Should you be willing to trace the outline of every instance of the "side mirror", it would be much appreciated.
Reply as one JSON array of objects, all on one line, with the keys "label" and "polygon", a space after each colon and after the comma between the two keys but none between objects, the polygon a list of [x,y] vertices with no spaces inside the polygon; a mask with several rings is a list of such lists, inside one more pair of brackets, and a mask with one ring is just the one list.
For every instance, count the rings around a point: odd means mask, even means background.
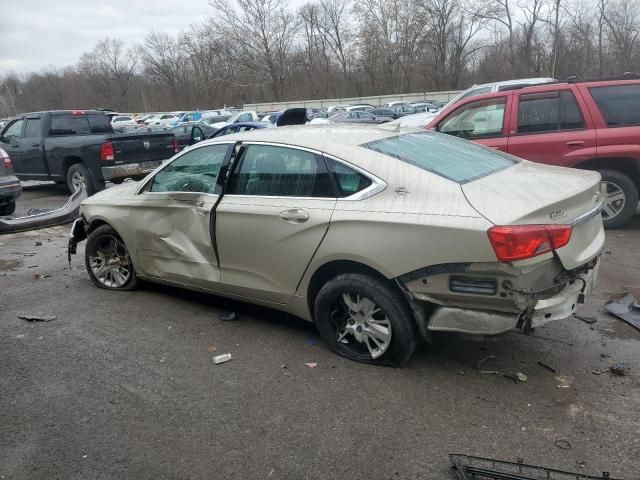
[{"label": "side mirror", "polygon": [[205,136],[203,131],[202,128],[201,128],[197,126],[193,126],[191,130],[190,140],[189,145],[192,145],[201,141],[204,140]]}]

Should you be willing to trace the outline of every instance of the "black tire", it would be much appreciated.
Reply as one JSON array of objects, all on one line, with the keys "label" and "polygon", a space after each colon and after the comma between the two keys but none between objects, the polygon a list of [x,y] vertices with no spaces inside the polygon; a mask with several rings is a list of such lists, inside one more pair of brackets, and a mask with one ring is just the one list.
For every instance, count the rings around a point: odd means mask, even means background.
[{"label": "black tire", "polygon": [[605,197],[605,210],[603,210],[603,223],[605,228],[610,229],[615,229],[624,226],[635,214],[638,204],[639,199],[638,188],[630,177],[625,174],[618,171],[605,169],[599,171],[602,177],[602,181],[608,183],[609,190],[618,189],[624,194],[624,205],[621,210],[614,215],[607,213],[607,200]]},{"label": "black tire", "polygon": [[[114,229],[109,225],[102,225],[93,231],[88,238],[85,250],[85,263],[87,271],[92,281],[97,287],[112,290],[121,290],[125,291],[137,288],[139,282],[127,248],[123,241]],[[93,269],[97,266],[94,259],[100,256],[99,250],[105,251],[105,245],[114,240],[116,241],[116,245],[113,250],[121,259],[125,260],[126,264],[121,266],[117,273],[125,277],[126,281],[120,285],[110,285],[97,277]],[[124,269],[127,269],[128,275],[123,274]],[[112,272],[111,277],[114,282],[116,280]]]},{"label": "black tire", "polygon": [[[376,365],[399,366],[407,362],[413,354],[418,344],[414,319],[408,305],[402,295],[385,282],[366,275],[353,273],[340,275],[327,282],[321,289],[315,300],[314,309],[315,322],[323,339],[327,342],[336,353],[352,360]],[[345,294],[355,294],[373,301],[390,323],[391,331],[391,338],[387,348],[379,357],[374,359],[363,343],[355,341],[354,336],[352,342],[346,343],[339,341],[339,334],[344,333],[348,315],[340,310],[340,304],[345,305],[342,299]]]},{"label": "black tire", "polygon": [[80,184],[84,184],[88,196],[93,195],[96,190],[94,186],[89,172],[83,163],[77,163],[70,166],[67,172],[66,178],[67,188],[71,194],[75,193]]},{"label": "black tire", "polygon": [[13,214],[15,210],[16,206],[16,200],[13,198],[9,198],[11,199],[7,199],[7,203],[0,205],[0,216],[5,216]]},{"label": "black tire", "polygon": [[115,178],[108,180],[112,183],[118,185],[123,183],[125,179],[126,178]]}]

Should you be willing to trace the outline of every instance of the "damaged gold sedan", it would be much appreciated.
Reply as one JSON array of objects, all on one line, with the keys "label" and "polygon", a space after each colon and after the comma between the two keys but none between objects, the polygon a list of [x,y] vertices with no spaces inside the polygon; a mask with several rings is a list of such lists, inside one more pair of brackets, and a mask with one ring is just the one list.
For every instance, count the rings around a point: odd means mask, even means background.
[{"label": "damaged gold sedan", "polygon": [[597,173],[534,164],[468,142],[432,132],[374,127],[322,125],[253,131],[200,143],[182,152],[141,181],[105,190],[84,201],[70,238],[70,253],[86,238],[86,268],[98,287],[115,290],[133,289],[140,279],[214,293],[280,309],[315,323],[323,337],[337,353],[356,361],[397,366],[409,360],[421,338],[427,340],[433,330],[495,335],[517,328],[527,329],[570,316],[590,292],[596,277],[604,236],[601,217],[600,177]]}]

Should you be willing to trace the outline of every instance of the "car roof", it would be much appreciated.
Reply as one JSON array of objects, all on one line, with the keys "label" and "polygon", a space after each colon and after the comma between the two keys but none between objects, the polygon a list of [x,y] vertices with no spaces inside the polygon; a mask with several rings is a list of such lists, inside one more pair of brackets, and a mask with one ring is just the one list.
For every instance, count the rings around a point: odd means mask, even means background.
[{"label": "car roof", "polygon": [[[224,136],[224,141],[233,140],[268,142],[278,143],[321,151],[326,153],[338,155],[347,148],[360,145],[377,140],[398,135],[399,130],[395,128],[390,129],[382,127],[363,125],[354,125],[320,124],[318,125],[300,125],[275,128],[260,128],[255,130]],[[213,139],[206,142],[215,143],[222,139]]]}]

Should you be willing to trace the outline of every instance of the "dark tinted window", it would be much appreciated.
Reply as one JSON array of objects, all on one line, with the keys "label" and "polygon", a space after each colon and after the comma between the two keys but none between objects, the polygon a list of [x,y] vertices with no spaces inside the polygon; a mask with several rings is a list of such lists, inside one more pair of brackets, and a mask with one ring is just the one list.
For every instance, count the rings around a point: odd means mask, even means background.
[{"label": "dark tinted window", "polygon": [[50,135],[54,135],[90,134],[90,130],[89,123],[86,115],[79,115],[66,114],[62,115],[56,115],[51,117]]},{"label": "dark tinted window", "polygon": [[535,133],[579,129],[584,128],[584,124],[580,110],[574,95],[571,91],[541,93],[521,95],[518,110],[518,133]]},{"label": "dark tinted window", "polygon": [[372,184],[371,180],[350,167],[329,158],[326,158],[327,166],[333,178],[338,190],[338,197],[347,197],[356,193],[366,188]]},{"label": "dark tinted window", "polygon": [[228,194],[235,194],[261,196],[327,197],[335,197],[329,176],[325,169],[322,161],[313,153],[301,150],[284,147],[261,145],[251,145],[246,148],[237,171],[233,176],[229,185]]},{"label": "dark tinted window", "polygon": [[155,175],[150,191],[155,192],[181,192],[214,193],[217,180],[217,176],[224,161],[229,145],[212,145],[193,149],[187,152],[169,164]]},{"label": "dark tinted window", "polygon": [[26,119],[26,126],[24,136],[26,138],[39,138],[41,135],[41,118],[35,119]]},{"label": "dark tinted window", "polygon": [[361,146],[414,165],[418,167],[458,183],[465,183],[491,174],[507,168],[517,163],[517,158],[490,149],[465,140],[433,133],[426,132],[407,134],[386,138],[368,143]]},{"label": "dark tinted window", "polygon": [[611,127],[629,125],[640,125],[640,84],[633,84],[629,85],[622,85],[590,88],[590,92],[603,115],[607,125]]}]

